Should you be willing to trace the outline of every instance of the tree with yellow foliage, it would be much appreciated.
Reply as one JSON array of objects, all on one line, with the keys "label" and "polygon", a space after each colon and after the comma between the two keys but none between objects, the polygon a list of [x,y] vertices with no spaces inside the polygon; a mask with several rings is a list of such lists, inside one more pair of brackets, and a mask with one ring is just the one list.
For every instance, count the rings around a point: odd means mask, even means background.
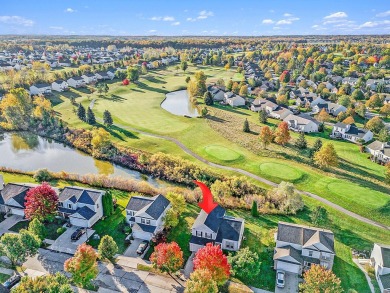
[{"label": "tree with yellow foliage", "polygon": [[22,88],[18,88],[14,89],[11,89],[0,102],[0,126],[6,129],[13,130],[27,130],[28,126],[29,119],[30,119],[33,106],[30,96],[26,90]]},{"label": "tree with yellow foliage", "polygon": [[314,157],[314,161],[316,165],[317,165],[321,168],[335,167],[338,166],[338,157],[336,152],[332,143],[327,143],[321,147],[319,151],[315,153]]},{"label": "tree with yellow foliage", "polygon": [[94,128],[92,131],[92,138],[91,143],[94,149],[99,150],[100,150],[109,146],[110,144],[110,133],[105,130],[106,129],[100,128]]},{"label": "tree with yellow foliage", "polygon": [[45,112],[48,113],[51,111],[51,102],[47,99],[41,96],[34,98],[34,102],[35,108],[33,112],[33,116],[37,118],[42,119]]}]

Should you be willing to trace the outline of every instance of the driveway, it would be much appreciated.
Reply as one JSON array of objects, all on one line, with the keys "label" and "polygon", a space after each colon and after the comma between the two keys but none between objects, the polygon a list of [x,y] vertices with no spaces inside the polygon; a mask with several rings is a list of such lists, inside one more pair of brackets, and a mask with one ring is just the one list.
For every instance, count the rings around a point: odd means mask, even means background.
[{"label": "driveway", "polygon": [[126,250],[123,255],[129,257],[136,257],[134,258],[140,257],[142,258],[148,250],[150,248],[150,244],[148,247],[145,251],[141,256],[136,253],[136,251],[138,248],[139,244],[143,241],[145,240],[141,239],[135,238]]},{"label": "driveway", "polygon": [[294,274],[289,272],[285,272],[285,284],[284,288],[281,288],[275,287],[275,293],[296,293],[298,292],[299,278],[298,274]]},{"label": "driveway", "polygon": [[8,230],[12,227],[19,222],[23,220],[23,216],[17,215],[12,215],[3,220],[0,224],[0,236],[4,234],[5,233],[9,232]]},{"label": "driveway", "polygon": [[58,237],[52,245],[47,248],[54,251],[61,252],[71,254],[73,255],[77,249],[77,248],[80,244],[85,243],[88,239],[88,238],[92,236],[95,231],[91,229],[87,229],[87,233],[83,234],[78,241],[73,241],[71,239],[71,235],[80,227],[76,227],[75,226],[68,228],[63,234]]}]

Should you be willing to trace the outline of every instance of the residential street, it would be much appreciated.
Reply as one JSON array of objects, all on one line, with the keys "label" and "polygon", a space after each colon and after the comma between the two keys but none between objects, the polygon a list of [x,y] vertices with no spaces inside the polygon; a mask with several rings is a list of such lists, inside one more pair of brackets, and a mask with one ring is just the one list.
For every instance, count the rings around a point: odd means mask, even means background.
[{"label": "residential street", "polygon": [[[96,279],[96,283],[99,287],[99,292],[129,292],[134,293],[159,292],[163,293],[174,292],[184,292],[184,287],[172,278],[154,274],[136,269],[138,263],[146,263],[141,259],[119,256],[118,263],[115,267],[111,264],[99,262],[99,273]],[[58,253],[43,249],[40,249],[38,255],[32,258],[28,259],[24,265],[26,274],[30,276],[37,276],[49,273],[61,272],[67,275],[63,270],[64,262],[72,256],[62,253]]]}]

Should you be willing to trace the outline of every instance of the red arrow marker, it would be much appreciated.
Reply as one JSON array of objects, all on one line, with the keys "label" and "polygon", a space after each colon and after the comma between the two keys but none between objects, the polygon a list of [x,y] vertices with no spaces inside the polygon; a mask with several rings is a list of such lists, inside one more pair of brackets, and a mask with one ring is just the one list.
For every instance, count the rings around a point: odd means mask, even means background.
[{"label": "red arrow marker", "polygon": [[209,188],[203,183],[198,181],[194,181],[194,183],[198,185],[202,191],[203,197],[203,201],[199,202],[198,205],[200,207],[208,214],[218,206],[218,204],[214,202],[213,201],[213,197],[211,192]]}]

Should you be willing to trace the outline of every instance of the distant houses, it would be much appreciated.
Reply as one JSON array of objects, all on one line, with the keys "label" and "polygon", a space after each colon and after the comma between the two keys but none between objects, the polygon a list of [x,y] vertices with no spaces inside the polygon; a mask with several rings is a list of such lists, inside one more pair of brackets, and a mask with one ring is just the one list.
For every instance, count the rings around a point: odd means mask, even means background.
[{"label": "distant houses", "polygon": [[79,88],[85,86],[86,84],[84,80],[85,79],[80,76],[76,76],[69,78],[67,81],[68,85],[74,88]]},{"label": "distant houses", "polygon": [[52,90],[51,85],[47,83],[38,83],[40,84],[35,84],[31,86],[30,86],[29,90],[30,90],[31,95],[44,95],[51,94]]},{"label": "distant houses", "polygon": [[386,163],[390,162],[390,143],[386,142],[381,142],[377,140],[366,146],[366,148],[367,152],[371,154],[371,159],[376,162],[385,164]]},{"label": "distant houses", "polygon": [[68,90],[69,86],[67,82],[64,80],[55,80],[51,85],[51,87],[53,91],[62,92]]}]

